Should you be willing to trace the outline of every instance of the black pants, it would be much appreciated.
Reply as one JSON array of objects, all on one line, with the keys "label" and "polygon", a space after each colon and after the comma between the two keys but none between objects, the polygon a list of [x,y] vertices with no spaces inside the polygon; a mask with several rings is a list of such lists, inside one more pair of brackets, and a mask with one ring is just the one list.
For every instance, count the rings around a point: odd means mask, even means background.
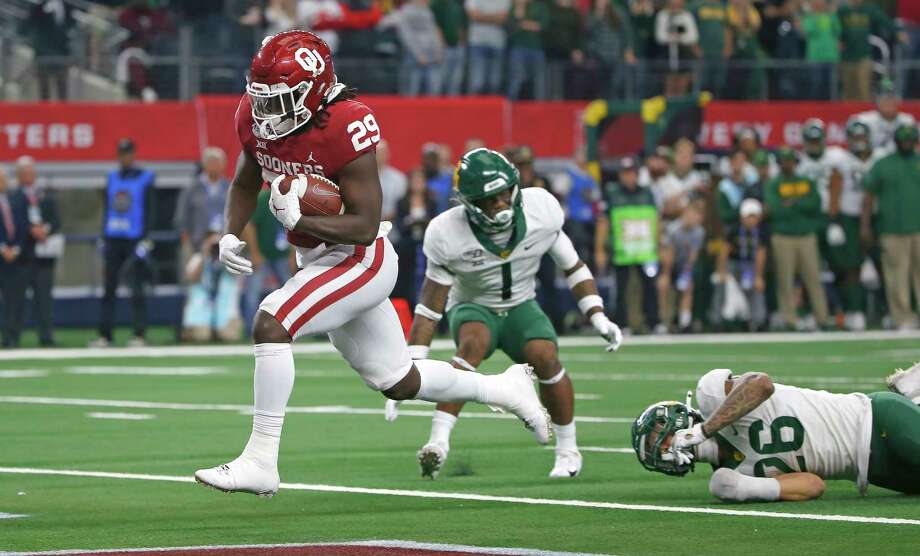
[{"label": "black pants", "polygon": [[3,305],[3,318],[2,341],[3,347],[18,347],[20,339],[25,294],[24,283],[24,266],[19,263],[1,263],[0,268],[0,295]]},{"label": "black pants", "polygon": [[147,275],[147,269],[145,263],[134,255],[138,240],[120,239],[110,239],[105,240],[104,252],[105,266],[104,296],[102,302],[102,312],[99,330],[100,337],[112,340],[112,333],[114,318],[117,286],[122,273],[126,273],[132,289],[133,319],[134,334],[138,337],[143,337],[145,333],[147,314],[146,299],[144,293],[144,285]]},{"label": "black pants", "polygon": [[40,345],[49,345],[53,343],[53,305],[52,292],[56,259],[42,258],[34,258],[27,266],[27,271],[24,277],[24,292],[31,287],[33,303],[33,313],[37,326]]},{"label": "black pants", "polygon": [[617,293],[615,315],[615,320],[619,325],[624,326],[628,323],[628,309],[627,291],[630,275],[630,269],[635,268],[638,277],[642,284],[643,296],[643,309],[645,324],[650,330],[659,324],[658,303],[656,284],[656,276],[648,276],[643,269],[642,265],[628,265],[618,266],[614,265]]}]

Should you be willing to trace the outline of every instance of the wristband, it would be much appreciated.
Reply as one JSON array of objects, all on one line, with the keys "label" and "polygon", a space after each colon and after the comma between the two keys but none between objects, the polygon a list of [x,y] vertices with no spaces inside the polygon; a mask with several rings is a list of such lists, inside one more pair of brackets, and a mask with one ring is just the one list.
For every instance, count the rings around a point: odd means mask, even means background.
[{"label": "wristband", "polygon": [[415,344],[417,345],[409,345],[408,349],[411,359],[414,360],[427,359],[430,350],[430,346]]},{"label": "wristband", "polygon": [[414,312],[415,314],[426,318],[435,322],[439,322],[443,317],[442,313],[437,312],[418,302],[415,307]]},{"label": "wristband", "polygon": [[566,277],[567,283],[570,289],[575,287],[578,284],[584,281],[594,279],[593,275],[588,267],[584,263],[581,267]]},{"label": "wristband", "polygon": [[603,309],[603,300],[598,294],[594,294],[584,296],[578,300],[577,304],[579,309],[583,314],[587,314],[589,310],[595,307]]},{"label": "wristband", "polygon": [[603,311],[593,313],[590,317],[590,321],[592,325],[597,330],[605,330],[607,322],[609,322],[609,318],[605,315]]}]

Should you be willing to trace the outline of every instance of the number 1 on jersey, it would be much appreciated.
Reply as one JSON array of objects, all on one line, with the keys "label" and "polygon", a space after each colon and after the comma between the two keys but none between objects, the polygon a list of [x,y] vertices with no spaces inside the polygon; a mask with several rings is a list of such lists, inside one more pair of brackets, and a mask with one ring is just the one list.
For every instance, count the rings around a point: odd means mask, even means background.
[{"label": "number 1 on jersey", "polygon": [[502,282],[502,299],[507,300],[511,298],[512,292],[512,285],[511,262],[509,261],[501,264]]}]

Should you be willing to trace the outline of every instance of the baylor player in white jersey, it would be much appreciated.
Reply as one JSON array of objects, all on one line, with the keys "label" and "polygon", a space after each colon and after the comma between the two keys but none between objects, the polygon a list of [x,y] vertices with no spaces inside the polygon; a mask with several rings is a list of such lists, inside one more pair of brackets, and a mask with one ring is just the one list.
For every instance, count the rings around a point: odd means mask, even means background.
[{"label": "baylor player in white jersey", "polygon": [[835,285],[845,317],[845,326],[852,330],[864,330],[866,326],[864,312],[864,296],[859,274],[864,256],[859,243],[859,218],[862,200],[861,178],[872,155],[868,129],[863,123],[851,123],[847,128],[848,150],[835,146],[825,146],[825,125],[820,119],[813,118],[806,121],[802,129],[804,155],[800,159],[797,172],[814,180],[821,196],[824,225],[819,235],[819,245],[822,257],[826,260],[835,277]]},{"label": "baylor player in white jersey", "polygon": [[863,123],[869,128],[873,149],[879,152],[880,156],[891,154],[897,149],[894,140],[894,134],[899,125],[916,125],[916,121],[913,115],[898,111],[899,105],[899,100],[893,84],[890,80],[886,79],[881,82],[879,91],[876,97],[876,109],[856,114],[853,118]]},{"label": "baylor player in white jersey", "polygon": [[846,151],[840,147],[834,146],[826,147],[825,142],[825,124],[820,119],[812,118],[805,122],[802,128],[802,138],[804,155],[799,158],[797,173],[813,180],[818,188],[822,203],[822,211],[827,213],[830,199],[830,192],[832,188],[839,187],[842,179],[840,168],[846,156]]},{"label": "baylor player in white jersey", "polygon": [[854,480],[863,495],[870,484],[912,494],[920,492],[920,406],[920,363],[905,371],[899,371],[887,379],[891,392],[839,394],[775,384],[765,373],[747,373],[737,377],[727,369],[716,369],[701,377],[697,386],[698,411],[681,402],[661,402],[648,407],[632,425],[633,446],[641,464],[649,470],[680,476],[694,469],[694,462],[709,463],[716,469],[709,483],[710,493],[721,499],[739,501],[795,501],[815,498],[824,493],[824,480]]},{"label": "baylor player in white jersey", "polygon": [[[535,278],[542,256],[548,252],[565,275],[581,310],[609,343],[608,350],[616,350],[623,338],[618,327],[607,318],[591,272],[579,258],[570,239],[562,230],[565,215],[557,200],[543,188],[520,189],[519,171],[501,154],[484,148],[465,153],[455,171],[455,190],[462,205],[452,208],[433,219],[426,231],[423,248],[429,263],[408,341],[413,358],[425,358],[438,322],[446,311],[457,349],[453,362],[456,367],[475,372],[479,364],[499,348],[516,362],[531,364],[539,380],[541,395],[552,419],[557,442],[555,463],[549,477],[575,477],[581,472],[582,462],[575,438],[573,385],[559,361],[554,328],[535,300]],[[463,404],[439,404],[434,414],[430,439],[418,453],[422,476],[434,478],[445,463],[449,449],[449,437]],[[387,403],[387,419],[396,419],[396,403]]]}]

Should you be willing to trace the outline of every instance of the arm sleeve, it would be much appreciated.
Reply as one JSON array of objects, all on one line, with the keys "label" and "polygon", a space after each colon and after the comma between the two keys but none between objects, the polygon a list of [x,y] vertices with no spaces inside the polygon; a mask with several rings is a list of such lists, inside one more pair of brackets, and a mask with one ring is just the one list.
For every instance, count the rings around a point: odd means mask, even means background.
[{"label": "arm sleeve", "polygon": [[448,269],[448,260],[442,247],[439,235],[437,231],[437,225],[429,225],[426,230],[423,245],[423,251],[427,259],[427,263],[425,276],[432,281],[445,286],[452,286],[454,279],[453,273]]},{"label": "arm sleeve", "polygon": [[572,269],[578,263],[580,259],[571,240],[565,232],[560,231],[555,240],[550,247],[549,252],[557,267],[565,271]]},{"label": "arm sleeve", "polygon": [[696,392],[696,401],[698,408],[706,419],[713,414],[726,398],[725,389],[725,381],[732,377],[732,372],[728,369],[714,369],[709,372],[700,379],[697,385]]}]

